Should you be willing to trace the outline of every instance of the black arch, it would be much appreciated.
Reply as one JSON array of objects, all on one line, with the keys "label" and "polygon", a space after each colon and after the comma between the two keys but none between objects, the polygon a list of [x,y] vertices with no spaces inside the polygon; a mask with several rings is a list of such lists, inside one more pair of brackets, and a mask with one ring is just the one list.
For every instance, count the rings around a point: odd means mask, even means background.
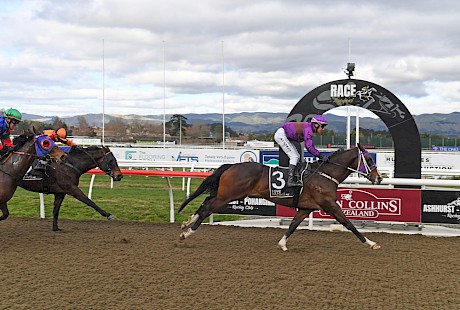
[{"label": "black arch", "polygon": [[[389,130],[394,143],[395,153],[395,169],[394,173],[396,178],[412,178],[417,179],[421,178],[421,144],[419,132],[415,122],[411,114],[402,102],[392,93],[383,87],[374,83],[368,81],[352,79],[343,79],[324,84],[314,89],[305,95],[293,108],[288,116],[287,121],[309,121],[311,117],[317,114],[322,114],[333,108],[345,106],[356,106],[367,109],[377,115],[385,124]],[[288,166],[288,157],[280,150],[280,165],[284,166]]]}]

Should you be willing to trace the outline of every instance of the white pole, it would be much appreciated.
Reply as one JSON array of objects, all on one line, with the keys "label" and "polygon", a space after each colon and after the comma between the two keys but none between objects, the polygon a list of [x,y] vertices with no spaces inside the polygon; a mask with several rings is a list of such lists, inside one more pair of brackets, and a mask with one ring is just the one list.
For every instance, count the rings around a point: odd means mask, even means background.
[{"label": "white pole", "polygon": [[166,114],[165,94],[165,41],[163,41],[163,111],[163,148],[165,148],[166,141],[165,132]]},{"label": "white pole", "polygon": [[182,143],[181,144],[182,140],[182,119],[183,119],[181,115],[179,119],[180,121],[180,125],[179,123],[180,130],[179,135],[180,133],[180,146]]},{"label": "white pole", "polygon": [[347,106],[347,120],[346,137],[346,148],[349,149],[350,149],[350,135],[351,137],[350,128],[350,108],[351,107]]},{"label": "white pole", "polygon": [[223,135],[222,140],[222,146],[224,150],[225,148],[225,95],[224,97],[225,91],[225,80],[224,76],[225,72],[225,68],[224,63],[225,65],[224,58],[224,46],[223,41],[221,41],[222,51],[222,127],[223,125],[222,131]]},{"label": "white pole", "polygon": [[39,193],[40,203],[40,218],[44,219],[45,217],[45,208],[44,199],[44,195],[43,193]]},{"label": "white pole", "polygon": [[89,187],[88,194],[88,198],[91,199],[92,195],[92,191],[94,183],[95,178],[95,174],[92,174]]},{"label": "white pole", "polygon": [[359,129],[359,109],[360,108],[356,107],[356,145],[360,142],[359,139],[360,132]]},{"label": "white pole", "polygon": [[104,38],[102,41],[102,55],[103,65],[102,84],[102,107],[103,111],[102,116],[102,145],[105,145],[105,57]]}]

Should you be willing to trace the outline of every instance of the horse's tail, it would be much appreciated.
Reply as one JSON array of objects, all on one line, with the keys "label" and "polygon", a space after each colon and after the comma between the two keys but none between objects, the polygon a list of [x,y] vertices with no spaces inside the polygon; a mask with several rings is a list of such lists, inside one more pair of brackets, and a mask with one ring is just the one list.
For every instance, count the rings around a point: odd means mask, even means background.
[{"label": "horse's tail", "polygon": [[179,208],[178,213],[182,211],[182,210],[186,205],[206,191],[210,192],[210,197],[214,197],[217,195],[217,191],[219,186],[220,179],[223,173],[233,165],[231,164],[224,164],[214,171],[214,173],[206,178],[194,192],[189,197],[185,199]]}]

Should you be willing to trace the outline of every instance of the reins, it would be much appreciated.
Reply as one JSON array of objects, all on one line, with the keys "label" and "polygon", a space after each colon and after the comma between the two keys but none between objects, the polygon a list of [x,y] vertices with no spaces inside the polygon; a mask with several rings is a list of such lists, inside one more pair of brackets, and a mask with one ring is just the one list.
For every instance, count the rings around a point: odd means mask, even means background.
[{"label": "reins", "polygon": [[[110,176],[112,172],[110,168],[107,170],[102,169],[99,164],[94,158],[86,149],[79,147],[80,150],[84,153],[92,160],[96,167],[98,167],[105,173]],[[81,175],[82,174],[84,174],[78,168],[73,165],[69,163],[66,163],[64,164],[73,169],[78,173]],[[103,157],[105,158],[107,155],[111,153],[111,151],[104,153]],[[103,148],[102,150],[104,151]]]},{"label": "reins", "polygon": [[[327,162],[332,164],[346,169],[350,171],[358,174],[364,177],[369,180],[371,180],[371,176],[370,173],[376,169],[378,168],[374,165],[370,167],[364,159],[364,157],[367,152],[362,152],[358,147],[358,161],[357,168],[355,169],[348,166],[333,162],[329,161]],[[318,174],[332,181],[339,186],[340,182],[338,180],[321,171],[318,172],[318,169],[325,163],[321,163],[319,167],[314,171],[313,172]],[[363,172],[359,170],[361,166],[361,164],[364,168],[363,169],[367,172]]]},{"label": "reins", "polygon": [[[376,169],[378,168],[374,165],[371,167],[367,164],[366,160],[364,160],[365,153],[368,151],[364,152],[362,152],[358,147],[358,161],[357,168],[355,169],[348,166],[333,162],[329,161],[329,163],[336,165],[358,174],[366,178],[366,179],[370,180],[371,176],[370,173]],[[359,170],[362,164],[363,167],[366,172],[363,172]]]}]

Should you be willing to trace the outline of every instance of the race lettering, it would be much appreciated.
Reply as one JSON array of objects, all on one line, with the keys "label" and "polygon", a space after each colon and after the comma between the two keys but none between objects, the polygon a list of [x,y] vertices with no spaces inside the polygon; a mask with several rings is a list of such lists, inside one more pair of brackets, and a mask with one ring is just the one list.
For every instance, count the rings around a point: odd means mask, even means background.
[{"label": "race lettering", "polygon": [[331,98],[344,97],[355,97],[356,95],[356,85],[354,84],[348,84],[344,85],[340,84],[339,85],[335,84],[331,84],[330,88]]}]

